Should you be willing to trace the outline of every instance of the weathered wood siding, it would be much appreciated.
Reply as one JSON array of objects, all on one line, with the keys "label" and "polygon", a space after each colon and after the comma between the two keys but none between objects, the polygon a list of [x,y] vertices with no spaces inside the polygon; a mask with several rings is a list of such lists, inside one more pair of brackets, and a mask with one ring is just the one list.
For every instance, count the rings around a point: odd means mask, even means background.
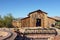
[{"label": "weathered wood siding", "polygon": [[48,17],[48,26],[51,27],[53,23],[54,25],[56,23],[55,19],[53,19]]},{"label": "weathered wood siding", "polygon": [[28,17],[29,18],[22,19],[21,22],[21,27],[30,27],[30,18]]}]

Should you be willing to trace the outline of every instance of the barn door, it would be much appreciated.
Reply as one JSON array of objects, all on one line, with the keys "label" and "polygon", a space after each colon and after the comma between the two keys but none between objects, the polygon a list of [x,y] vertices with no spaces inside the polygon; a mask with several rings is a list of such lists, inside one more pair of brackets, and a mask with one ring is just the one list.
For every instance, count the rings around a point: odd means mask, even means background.
[{"label": "barn door", "polygon": [[41,19],[36,19],[36,27],[42,26],[41,25]]}]

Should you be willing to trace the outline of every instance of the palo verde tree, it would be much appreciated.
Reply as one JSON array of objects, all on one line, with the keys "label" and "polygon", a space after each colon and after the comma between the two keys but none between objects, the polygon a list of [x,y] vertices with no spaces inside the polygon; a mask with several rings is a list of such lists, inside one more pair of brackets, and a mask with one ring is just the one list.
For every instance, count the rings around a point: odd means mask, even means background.
[{"label": "palo verde tree", "polygon": [[56,24],[56,26],[59,30],[60,28],[60,21],[57,21]]},{"label": "palo verde tree", "polygon": [[3,17],[3,19],[0,15],[0,27],[5,27],[12,28],[13,27],[12,24],[12,20],[15,18],[11,15],[13,14],[8,14]]},{"label": "palo verde tree", "polygon": [[7,14],[9,15],[4,16],[4,25],[9,28],[13,27],[12,24],[13,19],[14,19],[12,15],[11,14]]},{"label": "palo verde tree", "polygon": [[0,27],[3,27],[4,26],[3,19],[0,14]]}]

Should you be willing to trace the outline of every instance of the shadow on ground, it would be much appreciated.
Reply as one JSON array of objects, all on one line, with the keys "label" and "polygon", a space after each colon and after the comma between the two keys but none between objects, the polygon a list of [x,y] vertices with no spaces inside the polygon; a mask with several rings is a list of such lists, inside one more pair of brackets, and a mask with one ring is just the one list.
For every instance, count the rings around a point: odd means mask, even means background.
[{"label": "shadow on ground", "polygon": [[30,40],[30,38],[28,38],[25,36],[22,37],[20,33],[18,32],[16,32],[17,34],[16,38],[13,40]]}]

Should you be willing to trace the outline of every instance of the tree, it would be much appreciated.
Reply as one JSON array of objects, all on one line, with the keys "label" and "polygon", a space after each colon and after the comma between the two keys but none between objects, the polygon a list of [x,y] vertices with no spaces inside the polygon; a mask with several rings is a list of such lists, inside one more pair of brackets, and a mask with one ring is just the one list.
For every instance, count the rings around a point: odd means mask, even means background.
[{"label": "tree", "polygon": [[4,25],[9,28],[12,27],[13,27],[12,24],[12,22],[14,18],[11,14],[7,14],[9,15],[4,16]]},{"label": "tree", "polygon": [[13,27],[12,24],[12,22],[14,18],[11,13],[6,15],[2,18],[0,15],[0,27],[6,27],[10,28]]},{"label": "tree", "polygon": [[3,19],[0,14],[0,27],[3,27],[4,26]]},{"label": "tree", "polygon": [[57,21],[56,24],[56,26],[59,30],[60,28],[60,21]]}]

